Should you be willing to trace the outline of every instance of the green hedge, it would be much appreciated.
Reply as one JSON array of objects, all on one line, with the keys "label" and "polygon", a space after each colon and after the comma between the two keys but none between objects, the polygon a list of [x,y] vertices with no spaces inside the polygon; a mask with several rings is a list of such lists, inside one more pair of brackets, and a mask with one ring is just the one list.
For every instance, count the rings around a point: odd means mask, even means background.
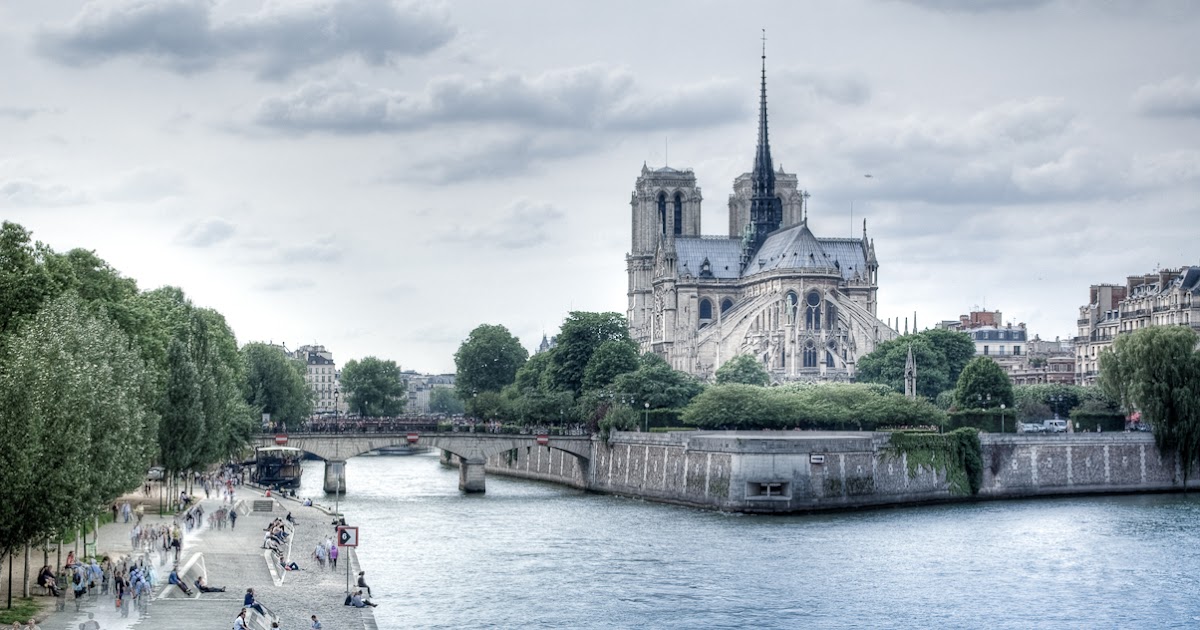
[{"label": "green hedge", "polygon": [[[1002,414],[1000,409],[969,409],[949,413],[948,427],[952,429],[967,428],[973,428],[992,433],[1015,433],[1018,421],[1016,413],[1010,409],[1005,409]],[[1003,421],[1003,431],[1000,429]]]},{"label": "green hedge", "polygon": [[1123,414],[1119,413],[1089,412],[1077,409],[1070,414],[1071,423],[1075,423],[1077,431],[1095,431],[1098,425],[1103,432],[1120,432],[1125,430],[1126,420]]}]

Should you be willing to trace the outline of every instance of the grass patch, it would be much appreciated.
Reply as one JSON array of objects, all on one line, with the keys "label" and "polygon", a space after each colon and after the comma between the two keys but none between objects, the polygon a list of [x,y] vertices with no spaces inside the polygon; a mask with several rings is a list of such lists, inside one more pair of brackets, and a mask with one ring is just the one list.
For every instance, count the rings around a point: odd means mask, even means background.
[{"label": "grass patch", "polygon": [[30,619],[35,617],[40,610],[39,604],[32,598],[13,598],[13,607],[9,609],[0,609],[0,625],[9,626],[14,622],[26,623]]}]

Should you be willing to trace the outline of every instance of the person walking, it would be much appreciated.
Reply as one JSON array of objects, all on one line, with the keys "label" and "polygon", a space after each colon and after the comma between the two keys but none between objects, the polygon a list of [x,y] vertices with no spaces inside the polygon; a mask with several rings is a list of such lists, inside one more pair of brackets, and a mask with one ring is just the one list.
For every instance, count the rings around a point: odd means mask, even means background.
[{"label": "person walking", "polygon": [[317,561],[320,568],[324,570],[327,557],[327,551],[323,542],[318,542],[316,547],[313,552],[312,556]]},{"label": "person walking", "polygon": [[310,628],[313,630],[322,630],[323,627],[321,623],[315,614],[311,616],[312,623]]},{"label": "person walking", "polygon": [[229,517],[230,521],[230,529],[234,529],[236,525],[236,521],[238,517],[236,509],[231,509]]},{"label": "person walking", "polygon": [[328,554],[332,569],[336,569],[337,565],[337,561],[339,553],[337,545],[332,545],[329,549]]}]

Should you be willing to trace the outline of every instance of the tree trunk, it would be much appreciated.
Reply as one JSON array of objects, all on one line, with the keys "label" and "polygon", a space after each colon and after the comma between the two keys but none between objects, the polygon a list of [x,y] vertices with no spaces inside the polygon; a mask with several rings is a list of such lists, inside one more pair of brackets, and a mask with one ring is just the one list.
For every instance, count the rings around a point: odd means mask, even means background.
[{"label": "tree trunk", "polygon": [[29,558],[30,552],[28,543],[25,546],[24,561],[23,586],[22,593],[24,598],[30,597],[30,590],[28,578],[29,572]]},{"label": "tree trunk", "polygon": [[6,607],[11,610],[12,606],[12,587],[13,577],[12,554],[8,552],[8,562],[9,574],[7,586],[7,602]]}]

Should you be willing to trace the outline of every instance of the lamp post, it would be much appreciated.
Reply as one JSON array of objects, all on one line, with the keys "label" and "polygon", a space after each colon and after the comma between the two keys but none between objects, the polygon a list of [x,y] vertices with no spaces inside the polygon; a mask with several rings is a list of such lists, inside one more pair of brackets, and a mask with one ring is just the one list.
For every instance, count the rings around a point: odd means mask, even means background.
[{"label": "lamp post", "polygon": [[649,402],[644,402],[644,423],[645,427],[644,431],[648,433],[648,416]]},{"label": "lamp post", "polygon": [[[340,513],[340,490],[341,480],[335,481],[335,520]],[[336,428],[341,429],[337,425],[339,412],[338,408],[339,390],[334,388],[334,398],[335,402],[334,409],[334,423]],[[340,440],[335,440],[335,457],[340,456]],[[344,476],[344,461],[343,463],[343,478]]]},{"label": "lamp post", "polygon": [[1001,433],[1005,432],[1004,426],[1005,426],[1004,416],[1004,412],[1006,407],[1005,403],[1000,403],[1001,417]]}]

